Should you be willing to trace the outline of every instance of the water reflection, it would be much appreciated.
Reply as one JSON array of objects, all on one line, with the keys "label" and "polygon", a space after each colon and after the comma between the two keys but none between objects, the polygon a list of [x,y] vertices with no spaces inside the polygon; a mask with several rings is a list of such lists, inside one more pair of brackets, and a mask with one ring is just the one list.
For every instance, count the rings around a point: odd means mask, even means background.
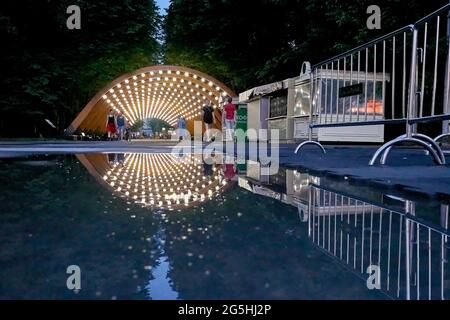
[{"label": "water reflection", "polygon": [[[144,206],[158,207],[172,210],[181,207],[197,206],[208,200],[216,199],[221,206],[218,196],[237,179],[239,186],[253,193],[296,207],[300,221],[306,224],[309,240],[320,251],[332,257],[364,281],[368,278],[367,269],[370,265],[380,267],[380,289],[391,298],[410,299],[447,299],[449,290],[448,241],[448,228],[449,210],[448,205],[435,206],[434,214],[428,210],[418,210],[422,204],[391,194],[386,194],[372,188],[355,186],[295,170],[281,168],[277,175],[264,175],[265,170],[259,163],[248,161],[240,169],[234,158],[224,157],[222,165],[206,163],[201,155],[187,155],[181,159],[171,154],[111,154],[107,155],[79,155],[78,159],[106,186],[122,196]],[[160,246],[161,255],[152,273],[154,278],[147,287],[150,298],[176,298],[178,293],[172,288],[169,274],[171,267],[164,246]],[[188,241],[193,232],[189,225],[181,227],[187,232],[177,238]],[[242,216],[243,202],[237,198],[240,207],[237,214]],[[201,233],[209,240],[211,230]],[[173,228],[168,228],[174,239]],[[158,233],[165,237],[165,230]]]},{"label": "water reflection", "polygon": [[173,289],[173,285],[169,275],[170,267],[171,269],[169,258],[166,254],[164,249],[165,241],[165,230],[163,227],[157,234],[158,247],[160,251],[160,256],[156,262],[156,267],[152,271],[152,279],[145,288],[147,292],[148,297],[153,300],[174,300],[178,299],[178,293]]},{"label": "water reflection", "polygon": [[[222,164],[205,164],[200,156],[190,155],[182,159],[170,154],[90,154],[76,156],[82,165],[71,156],[57,157],[53,166],[31,166],[19,161],[0,164],[0,180],[2,212],[0,216],[0,282],[0,298],[165,299],[378,299],[382,298],[417,299],[449,299],[448,230],[449,209],[447,204],[362,185],[352,185],[348,180],[316,175],[298,170],[283,168],[274,176],[265,175],[266,169],[257,162],[236,163],[234,158],[224,158]],[[72,264],[79,265],[83,271],[83,288],[77,295],[65,288],[66,267]],[[366,287],[367,269],[370,264],[381,266],[381,290],[370,290]]]},{"label": "water reflection", "polygon": [[216,153],[212,158],[204,159],[201,155],[189,154],[181,156],[173,154],[111,154],[95,154],[77,155],[78,159],[86,168],[102,185],[121,197],[134,202],[142,206],[159,209],[154,213],[156,219],[160,220],[159,229],[155,237],[158,244],[158,256],[151,270],[150,281],[145,287],[148,298],[157,300],[178,299],[178,292],[174,290],[170,275],[171,267],[170,260],[165,251],[166,233],[165,222],[165,215],[161,209],[172,210],[194,206],[201,206],[204,202],[214,199],[231,186],[236,178],[237,168],[233,157],[226,157],[222,160],[222,155]]},{"label": "water reflection", "polygon": [[294,170],[282,169],[277,176],[263,176],[258,164],[248,162],[249,175],[240,178],[238,185],[254,193],[272,198],[297,207],[301,222],[308,223],[308,235],[312,244],[318,249],[334,259],[364,281],[373,273],[366,268],[370,266],[379,267],[379,289],[390,297],[398,299],[450,299],[450,269],[448,261],[449,241],[449,205],[444,203],[423,204],[419,201],[411,201],[404,197],[384,193],[371,188],[350,186],[346,183],[338,182]]},{"label": "water reflection", "polygon": [[228,164],[224,164],[224,169],[218,165],[219,159],[208,165],[200,155],[186,155],[182,157],[172,154],[88,154],[86,155],[77,155],[78,159],[101,184],[123,197],[143,206],[147,206],[172,209],[182,206],[188,207],[214,198],[227,188],[228,182],[234,177]]}]

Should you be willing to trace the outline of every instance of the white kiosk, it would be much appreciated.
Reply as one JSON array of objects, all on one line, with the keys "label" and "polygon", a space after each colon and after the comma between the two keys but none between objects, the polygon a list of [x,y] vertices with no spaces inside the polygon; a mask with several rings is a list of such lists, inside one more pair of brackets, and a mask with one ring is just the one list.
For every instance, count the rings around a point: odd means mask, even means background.
[{"label": "white kiosk", "polygon": [[296,78],[276,82],[253,88],[242,93],[239,96],[240,103],[247,103],[248,115],[247,128],[256,130],[263,129],[268,129],[268,137],[260,136],[259,140],[264,140],[271,139],[270,134],[270,129],[279,129],[279,140],[290,140],[293,135],[293,121],[292,117],[295,98],[295,84]]}]

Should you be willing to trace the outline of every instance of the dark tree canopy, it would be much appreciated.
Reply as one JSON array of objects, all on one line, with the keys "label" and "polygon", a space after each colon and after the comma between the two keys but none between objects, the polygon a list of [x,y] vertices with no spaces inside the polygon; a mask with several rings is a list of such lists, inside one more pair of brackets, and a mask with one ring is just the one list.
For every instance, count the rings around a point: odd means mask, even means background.
[{"label": "dark tree canopy", "polygon": [[[157,63],[160,51],[157,39],[159,31],[160,19],[154,0],[129,0],[125,1],[103,0],[92,1],[82,0],[7,0],[2,2],[0,9],[0,32],[3,44],[0,56],[0,66],[2,71],[0,101],[0,135],[31,135],[49,130],[43,119],[49,119],[61,130],[67,126],[95,93],[113,79],[126,72]],[[69,30],[66,26],[66,21],[69,16],[66,12],[67,7],[74,4],[81,8],[81,30]]]},{"label": "dark tree canopy", "polygon": [[[255,85],[294,76],[299,73],[303,61],[319,62],[374,38],[408,24],[446,4],[448,0],[392,0],[388,1],[354,0],[267,0],[252,1],[232,0],[172,0],[165,23],[166,39],[166,61],[192,67],[207,72],[228,84],[236,90],[241,91]],[[368,6],[374,4],[380,5],[382,16],[382,30],[367,30],[366,21],[369,16],[366,12]]]}]

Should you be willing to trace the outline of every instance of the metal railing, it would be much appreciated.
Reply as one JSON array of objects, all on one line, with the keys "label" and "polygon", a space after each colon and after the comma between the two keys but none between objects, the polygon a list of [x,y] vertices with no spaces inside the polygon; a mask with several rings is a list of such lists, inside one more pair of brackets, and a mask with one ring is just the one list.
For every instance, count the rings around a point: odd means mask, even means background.
[{"label": "metal railing", "polygon": [[[410,60],[408,45],[409,41],[412,37],[412,26],[408,26],[343,54],[314,66],[312,70],[311,79],[315,92],[312,105],[314,114],[319,116],[318,123],[312,127],[350,126],[372,124],[383,124],[394,119],[405,123],[406,117],[407,85],[406,81],[409,72]],[[386,101],[390,101],[391,113],[391,119],[384,119]],[[389,89],[393,92],[401,92],[401,95],[387,94]],[[388,88],[387,81],[391,81],[391,88]]]},{"label": "metal railing", "polygon": [[[383,145],[375,154],[370,163],[372,166],[381,155],[381,163],[384,164],[391,149],[395,145],[408,142],[424,147],[433,157],[437,164],[445,164],[445,157],[437,141],[449,135],[450,103],[450,52],[449,48],[450,26],[450,3],[414,24],[405,27],[356,48],[313,66],[311,73],[311,107],[309,125],[309,140],[299,145],[295,151],[296,154],[304,145],[313,144],[320,146],[325,154],[325,149],[317,142],[312,140],[312,129],[317,128],[398,124],[406,124],[405,134]],[[442,134],[434,139],[417,132],[417,124],[433,121],[442,121]]]},{"label": "metal railing", "polygon": [[385,294],[394,299],[426,299],[430,300],[441,299],[449,299],[450,289],[450,267],[448,262],[449,238],[450,234],[448,229],[449,209],[448,205],[442,205],[441,214],[441,226],[430,224],[415,216],[415,206],[413,202],[406,201],[404,211],[393,210],[386,206],[381,206],[313,184],[309,184],[309,218],[308,227],[310,240],[324,252],[355,273],[366,282],[369,276],[367,268],[372,265],[379,269],[379,289]]}]

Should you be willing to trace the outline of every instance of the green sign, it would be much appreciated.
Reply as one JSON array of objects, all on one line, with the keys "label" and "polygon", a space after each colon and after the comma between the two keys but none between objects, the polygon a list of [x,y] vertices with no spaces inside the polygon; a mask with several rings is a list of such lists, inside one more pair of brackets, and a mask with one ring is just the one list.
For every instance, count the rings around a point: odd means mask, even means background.
[{"label": "green sign", "polygon": [[247,122],[247,105],[239,105],[239,107],[236,113],[236,130],[241,130],[244,132],[238,131],[236,133],[236,137],[238,142],[245,142],[246,140]]},{"label": "green sign", "polygon": [[237,167],[238,173],[241,174],[245,173],[247,169],[247,166],[245,162],[240,164],[238,162],[236,166]]}]

